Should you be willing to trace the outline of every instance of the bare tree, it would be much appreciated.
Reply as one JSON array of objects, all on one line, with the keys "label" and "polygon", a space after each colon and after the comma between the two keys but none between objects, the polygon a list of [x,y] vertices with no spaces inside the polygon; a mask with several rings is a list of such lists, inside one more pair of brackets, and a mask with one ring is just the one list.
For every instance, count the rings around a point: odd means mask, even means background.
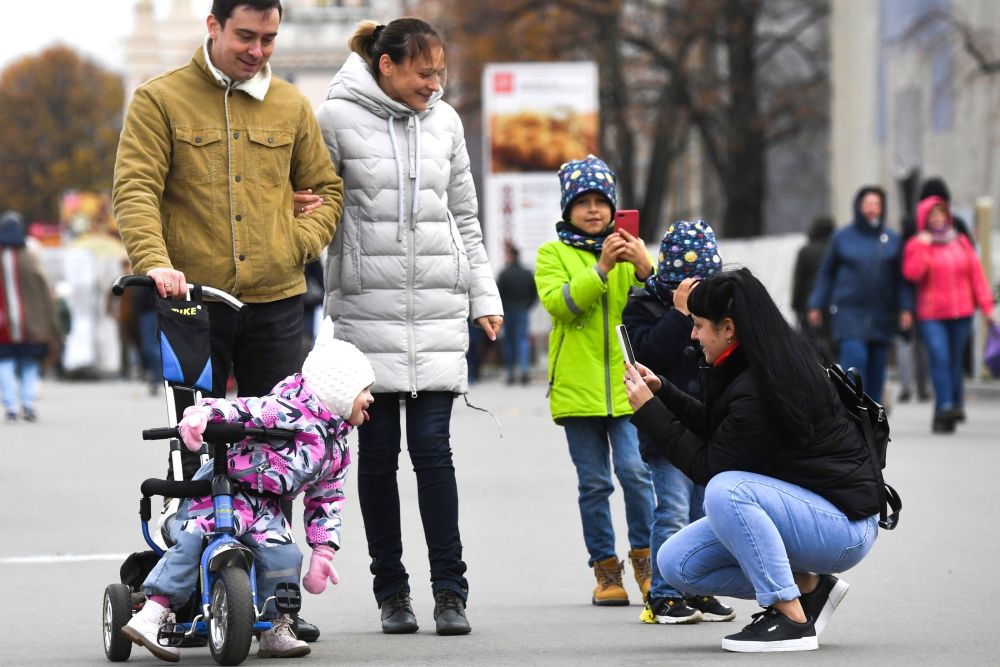
[{"label": "bare tree", "polygon": [[903,33],[899,38],[900,43],[919,39],[927,34],[932,28],[942,25],[946,26],[958,36],[963,50],[972,60],[980,73],[992,76],[1000,73],[1000,46],[998,46],[998,35],[995,29],[977,28],[954,10],[944,10],[935,8],[921,14]]},{"label": "bare tree", "polygon": [[64,189],[102,189],[110,187],[121,122],[123,95],[122,83],[118,76],[65,47],[56,46],[37,55],[23,58],[9,65],[0,76],[0,143],[5,148],[0,155],[0,199],[5,207],[17,209],[29,220],[56,220],[58,216],[58,198]]},{"label": "bare tree", "polygon": [[459,53],[458,72],[466,110],[479,108],[478,80],[484,63],[499,60],[549,60],[590,59],[597,62],[600,74],[601,152],[618,173],[621,200],[641,203],[644,236],[653,237],[659,230],[672,174],[695,135],[724,196],[721,229],[730,237],[759,235],[764,229],[765,163],[767,148],[827,122],[826,100],[827,74],[824,32],[828,1],[692,0],[497,0],[475,14],[461,11],[464,3],[450,0],[449,50]]}]

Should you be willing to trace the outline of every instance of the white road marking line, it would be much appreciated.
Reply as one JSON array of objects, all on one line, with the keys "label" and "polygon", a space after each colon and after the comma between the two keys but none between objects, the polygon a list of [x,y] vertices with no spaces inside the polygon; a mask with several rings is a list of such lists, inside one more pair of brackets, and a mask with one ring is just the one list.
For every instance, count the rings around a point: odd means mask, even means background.
[{"label": "white road marking line", "polygon": [[52,555],[42,555],[11,557],[0,557],[0,564],[43,564],[77,562],[96,561],[123,561],[129,554],[54,554]]}]

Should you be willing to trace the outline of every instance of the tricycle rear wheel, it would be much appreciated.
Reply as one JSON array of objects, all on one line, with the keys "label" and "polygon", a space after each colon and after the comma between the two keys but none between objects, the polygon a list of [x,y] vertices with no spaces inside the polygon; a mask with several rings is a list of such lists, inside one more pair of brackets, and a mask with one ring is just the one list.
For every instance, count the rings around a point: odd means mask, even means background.
[{"label": "tricycle rear wheel", "polygon": [[128,660],[133,644],[120,630],[132,619],[131,588],[123,584],[112,584],[107,586],[104,592],[102,607],[103,611],[102,618],[103,640],[105,653],[109,661],[118,662]]}]

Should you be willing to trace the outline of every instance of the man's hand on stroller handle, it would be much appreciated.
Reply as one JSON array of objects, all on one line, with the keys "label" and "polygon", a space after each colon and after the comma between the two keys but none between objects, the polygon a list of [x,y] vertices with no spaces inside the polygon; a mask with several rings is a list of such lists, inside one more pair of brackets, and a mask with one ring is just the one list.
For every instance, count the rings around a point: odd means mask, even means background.
[{"label": "man's hand on stroller handle", "polygon": [[[224,291],[207,285],[196,285],[185,282],[175,283],[178,275],[181,281],[185,280],[183,273],[161,268],[151,270],[149,274],[144,276],[136,275],[123,275],[118,277],[112,286],[112,293],[116,296],[121,296],[127,288],[132,287],[153,290],[162,298],[173,299],[187,299],[189,293],[199,289],[203,295],[224,303],[234,310],[240,311],[245,305],[238,299]],[[173,277],[167,279],[155,277],[157,271],[170,271]],[[167,283],[169,283],[169,296],[164,296],[168,290]],[[199,302],[201,297],[196,297]]]},{"label": "man's hand on stroller handle", "polygon": [[160,267],[152,269],[147,272],[147,276],[153,279],[158,293],[163,298],[169,298],[187,295],[187,280],[182,272],[169,267]]},{"label": "man's hand on stroller handle", "polygon": [[193,405],[185,409],[183,416],[178,425],[178,431],[187,449],[192,452],[197,452],[201,450],[202,446],[202,437],[205,431],[211,411],[208,407],[197,405]]},{"label": "man's hand on stroller handle", "polygon": [[332,563],[336,551],[328,545],[317,545],[313,549],[308,570],[303,579],[303,587],[312,594],[319,594],[325,591],[327,584],[327,578],[333,584],[339,584],[339,577]]}]

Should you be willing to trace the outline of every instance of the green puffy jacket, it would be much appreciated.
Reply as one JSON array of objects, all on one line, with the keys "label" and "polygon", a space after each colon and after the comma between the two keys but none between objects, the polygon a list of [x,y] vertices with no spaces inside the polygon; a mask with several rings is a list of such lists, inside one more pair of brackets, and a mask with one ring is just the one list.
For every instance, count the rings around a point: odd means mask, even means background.
[{"label": "green puffy jacket", "polygon": [[578,416],[617,417],[632,414],[623,382],[624,370],[623,357],[613,328],[620,323],[630,288],[643,285],[636,277],[634,265],[620,262],[610,273],[606,282],[596,270],[597,258],[593,253],[566,245],[559,240],[541,245],[536,259],[535,280],[541,303],[553,319],[553,328],[549,340],[548,371],[551,415],[557,424],[561,418]]}]

